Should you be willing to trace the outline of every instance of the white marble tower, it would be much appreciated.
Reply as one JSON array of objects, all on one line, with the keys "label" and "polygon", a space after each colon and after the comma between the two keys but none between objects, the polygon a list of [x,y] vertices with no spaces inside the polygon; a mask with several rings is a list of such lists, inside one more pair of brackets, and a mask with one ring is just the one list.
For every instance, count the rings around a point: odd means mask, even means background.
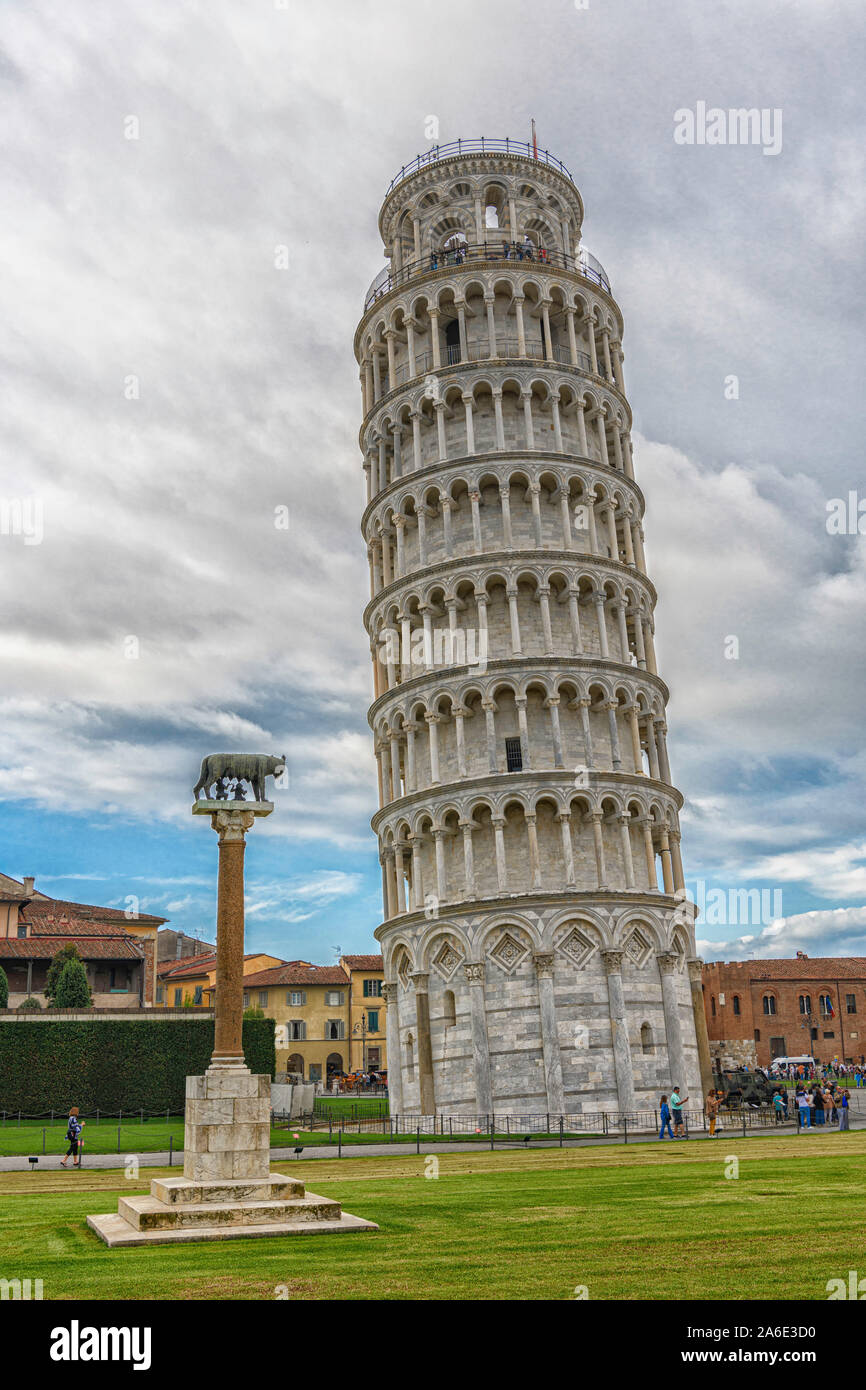
[{"label": "white marble tower", "polygon": [[379,770],[380,808],[373,820],[383,869],[384,921],[376,932],[385,956],[389,1077],[392,1114],[531,1114],[642,1110],[678,1082],[697,1104],[711,1077],[691,914],[685,901],[678,814],[683,799],[672,783],[666,743],[666,686],[657,671],[653,637],[655,597],[643,546],[644,501],[633,466],[622,351],[623,319],[602,266],[581,247],[583,204],[572,177],[557,159],[512,141],[484,140],[434,148],[401,170],[388,191],[378,219],[388,265],[372,284],[355,340],[363,397],[362,447],[368,492],[362,527],[370,562],[371,598],[364,614],[373,658],[375,699],[369,713]]}]

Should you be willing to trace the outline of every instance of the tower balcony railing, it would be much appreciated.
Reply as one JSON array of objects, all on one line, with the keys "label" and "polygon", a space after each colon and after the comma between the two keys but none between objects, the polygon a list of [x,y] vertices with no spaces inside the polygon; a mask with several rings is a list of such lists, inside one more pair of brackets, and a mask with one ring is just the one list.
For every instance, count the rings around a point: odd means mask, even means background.
[{"label": "tower balcony railing", "polygon": [[555,169],[574,183],[574,179],[567,167],[547,150],[539,150],[534,144],[508,139],[493,139],[482,137],[474,140],[459,140],[436,146],[419,155],[396,174],[389,185],[386,197],[406,178],[423,168],[450,158],[474,154],[495,154],[504,153],[528,158]]},{"label": "tower balcony railing", "polygon": [[[507,359],[529,360],[544,364],[554,363],[589,373],[592,369],[589,354],[578,350],[576,364],[572,359],[570,348],[558,344],[551,347],[549,355],[545,354],[543,340],[526,338],[525,352],[521,352],[518,339],[496,337],[496,357],[491,357],[488,344],[470,344],[466,353],[457,345],[446,346],[441,353],[441,363],[443,367],[476,362],[492,362]],[[393,388],[386,370],[382,382],[383,395],[411,379],[409,363],[405,363],[395,369]],[[432,354],[429,350],[415,354],[415,376],[422,376],[434,369]],[[603,363],[599,363],[597,375],[607,381],[607,374]]]},{"label": "tower balcony railing", "polygon": [[540,247],[527,241],[521,243],[502,238],[473,243],[463,242],[453,247],[431,252],[396,269],[385,267],[373,281],[366,295],[364,308],[365,312],[378,300],[393,290],[421,276],[447,267],[486,262],[529,262],[539,266],[565,269],[578,274],[596,284],[608,293],[612,293],[609,279],[599,261],[588,252],[581,250],[576,255],[559,250]]}]

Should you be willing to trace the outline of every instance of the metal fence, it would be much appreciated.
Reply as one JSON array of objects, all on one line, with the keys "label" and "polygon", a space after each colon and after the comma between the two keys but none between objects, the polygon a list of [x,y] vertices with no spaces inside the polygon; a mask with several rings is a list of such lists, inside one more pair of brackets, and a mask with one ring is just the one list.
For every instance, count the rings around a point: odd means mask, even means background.
[{"label": "metal fence", "polygon": [[502,153],[530,158],[555,169],[574,183],[573,177],[563,162],[546,150],[539,149],[533,144],[508,138],[501,139],[481,137],[477,139],[455,141],[436,146],[418,155],[408,164],[403,166],[390,182],[386,196],[407,177],[425,167],[449,158],[462,155]]},{"label": "metal fence", "polygon": [[435,271],[479,262],[528,262],[536,266],[563,269],[573,272],[597,285],[610,295],[612,293],[609,279],[601,263],[590,253],[582,249],[576,255],[553,248],[541,247],[510,241],[504,233],[497,238],[478,242],[464,242],[455,247],[432,252],[404,264],[399,269],[385,266],[374,279],[365,297],[364,311],[384,295],[418,277]]}]

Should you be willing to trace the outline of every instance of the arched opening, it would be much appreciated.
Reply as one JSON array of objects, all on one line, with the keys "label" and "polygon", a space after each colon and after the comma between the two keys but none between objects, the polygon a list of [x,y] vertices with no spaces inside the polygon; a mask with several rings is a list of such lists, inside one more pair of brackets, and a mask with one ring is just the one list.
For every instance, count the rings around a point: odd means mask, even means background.
[{"label": "arched opening", "polygon": [[451,1027],[456,1025],[456,1003],[454,991],[447,989],[444,993],[443,1012],[443,1018],[445,1027]]},{"label": "arched opening", "polygon": [[328,1055],[326,1063],[326,1076],[330,1078],[344,1070],[342,1054],[332,1053]]},{"label": "arched opening", "polygon": [[294,1052],[288,1057],[286,1067],[287,1073],[299,1076],[303,1080],[305,1073],[305,1064],[303,1056]]},{"label": "arched opening", "polygon": [[652,1054],[654,1051],[654,1044],[652,1026],[646,1022],[641,1027],[640,1033],[641,1039],[641,1046],[643,1054]]},{"label": "arched opening", "polygon": [[461,361],[460,341],[459,320],[455,319],[448,323],[445,330],[446,356],[449,364],[455,364]]}]

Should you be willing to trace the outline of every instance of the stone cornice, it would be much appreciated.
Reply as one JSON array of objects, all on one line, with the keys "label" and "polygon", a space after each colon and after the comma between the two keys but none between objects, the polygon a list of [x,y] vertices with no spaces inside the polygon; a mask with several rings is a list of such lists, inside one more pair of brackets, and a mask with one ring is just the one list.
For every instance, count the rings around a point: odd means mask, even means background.
[{"label": "stone cornice", "polygon": [[511,550],[484,551],[479,554],[450,558],[422,568],[415,569],[380,590],[366,605],[363,615],[364,625],[370,636],[369,620],[378,607],[388,600],[395,599],[402,591],[418,585],[426,585],[432,579],[455,571],[459,578],[474,568],[487,568],[492,565],[506,566],[514,563],[526,566],[573,565],[598,569],[602,573],[612,573],[638,582],[649,594],[653,609],[657,601],[657,592],[651,580],[641,571],[618,560],[585,552],[555,548]]},{"label": "stone cornice", "polygon": [[[673,895],[643,890],[575,890],[566,891],[531,892],[504,895],[465,902],[442,903],[437,917],[444,929],[451,920],[457,921],[462,917],[525,911],[534,908],[545,909],[574,906],[577,911],[581,904],[613,910],[640,908],[653,909],[667,914],[678,904]],[[429,927],[429,921],[423,909],[399,915],[384,921],[374,930],[373,935],[380,943],[391,933],[406,934],[417,928]]]},{"label": "stone cornice", "polygon": [[[514,677],[515,685],[544,671],[561,671],[567,674],[574,672],[612,676],[618,681],[626,677],[640,677],[659,690],[666,706],[669,700],[669,690],[662,677],[649,671],[597,656],[543,656],[539,657],[516,657],[488,662],[485,673],[497,677]],[[476,667],[466,666],[451,668],[437,668],[407,681],[378,697],[368,708],[368,723],[373,730],[376,720],[391,703],[421,694],[432,684],[448,682],[461,683],[466,679],[479,678]]]},{"label": "stone cornice", "polygon": [[465,375],[471,372],[482,372],[489,371],[514,373],[520,371],[569,373],[586,380],[589,384],[607,391],[621,403],[626,414],[628,429],[632,428],[633,421],[631,408],[627,398],[615,383],[582,367],[563,363],[552,363],[545,359],[524,357],[504,358],[497,357],[430,367],[423,373],[400,384],[381,397],[362,419],[358,438],[359,448],[363,454],[364,442],[363,436],[371,421],[372,417],[388,403],[422,383],[431,375],[437,375],[443,391],[456,382],[450,380],[448,374]]},{"label": "stone cornice", "polygon": [[590,469],[597,473],[599,482],[622,482],[638,499],[641,518],[646,514],[645,497],[638,483],[624,472],[596,460],[574,453],[542,453],[537,450],[492,450],[438,461],[420,470],[412,471],[393,481],[375,495],[365,508],[361,520],[361,533],[366,541],[365,529],[374,512],[391,498],[416,483],[430,483],[439,473],[448,478],[453,471],[468,471],[476,466],[487,468],[500,464],[511,466],[511,459],[519,466],[522,462],[533,462],[553,471],[564,464],[570,468]]},{"label": "stone cornice", "polygon": [[[446,783],[429,786],[387,803],[371,817],[371,827],[377,835],[383,822],[397,816],[408,816],[419,807],[433,812],[437,804],[464,797],[468,794],[482,795],[508,789],[513,792],[524,792],[538,787],[539,792],[574,784],[574,769],[539,768],[515,772],[491,772]],[[650,790],[652,794],[667,797],[680,810],[684,799],[677,788],[645,775],[604,770],[589,770],[587,788],[575,788],[575,796],[592,790],[603,795],[606,789],[632,788],[636,791]]]}]

